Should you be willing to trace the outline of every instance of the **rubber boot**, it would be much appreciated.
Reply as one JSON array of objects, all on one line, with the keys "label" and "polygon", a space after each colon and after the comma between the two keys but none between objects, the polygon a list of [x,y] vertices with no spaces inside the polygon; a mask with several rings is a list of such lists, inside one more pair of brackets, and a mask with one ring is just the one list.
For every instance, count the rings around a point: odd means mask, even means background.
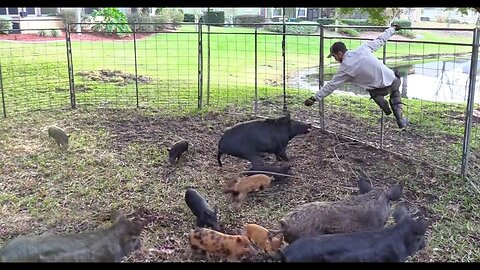
[{"label": "rubber boot", "polygon": [[398,90],[396,91],[391,93],[389,101],[389,103],[396,119],[398,127],[401,129],[407,126],[409,124],[408,123],[407,119],[403,117],[403,107],[401,101],[401,95],[399,91]]},{"label": "rubber boot", "polygon": [[379,96],[372,97],[372,98],[376,103],[384,112],[386,115],[390,115],[392,112],[389,107],[388,103],[387,102],[383,96],[379,95]]}]

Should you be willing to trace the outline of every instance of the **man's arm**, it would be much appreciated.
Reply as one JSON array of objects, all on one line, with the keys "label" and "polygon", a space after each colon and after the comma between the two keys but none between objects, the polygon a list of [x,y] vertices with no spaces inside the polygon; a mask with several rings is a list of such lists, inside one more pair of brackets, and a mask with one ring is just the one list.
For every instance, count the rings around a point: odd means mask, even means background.
[{"label": "man's arm", "polygon": [[352,78],[348,74],[341,70],[339,70],[326,85],[325,85],[315,93],[314,98],[318,101],[329,95],[343,83],[350,80]]},{"label": "man's arm", "polygon": [[368,48],[373,52],[374,52],[385,44],[388,39],[394,34],[396,28],[394,27],[396,26],[392,26],[385,30],[380,36],[375,39],[364,44],[362,47],[364,46]]}]

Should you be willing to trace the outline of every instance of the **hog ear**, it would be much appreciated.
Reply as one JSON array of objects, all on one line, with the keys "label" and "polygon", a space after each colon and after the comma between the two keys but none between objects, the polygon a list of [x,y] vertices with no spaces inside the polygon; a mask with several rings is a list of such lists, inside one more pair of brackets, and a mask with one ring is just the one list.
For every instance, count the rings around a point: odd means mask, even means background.
[{"label": "hog ear", "polygon": [[364,194],[367,193],[373,189],[373,188],[367,179],[365,175],[359,175],[358,178],[358,182],[359,190],[360,194]]},{"label": "hog ear", "polygon": [[399,184],[400,185],[397,185],[388,189],[386,196],[387,198],[388,199],[392,201],[398,201],[400,198],[402,194],[403,189],[403,185]]},{"label": "hog ear", "polygon": [[110,212],[110,220],[114,223],[115,223],[122,219],[126,219],[126,218],[121,211],[117,210]]},{"label": "hog ear", "polygon": [[236,242],[239,243],[243,242],[242,241],[242,238],[239,236],[236,237]]},{"label": "hog ear", "polygon": [[427,224],[426,220],[422,217],[419,217],[416,221],[415,219],[414,232],[418,235],[424,235],[426,232],[427,228]]}]

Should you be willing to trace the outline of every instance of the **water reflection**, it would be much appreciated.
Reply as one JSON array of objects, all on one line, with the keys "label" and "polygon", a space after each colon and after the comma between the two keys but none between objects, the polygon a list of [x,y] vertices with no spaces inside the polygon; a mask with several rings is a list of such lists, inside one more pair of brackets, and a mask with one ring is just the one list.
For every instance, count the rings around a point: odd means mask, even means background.
[{"label": "water reflection", "polygon": [[[397,66],[400,72],[400,76],[402,77],[401,92],[403,98],[412,98],[432,101],[453,102],[464,102],[467,100],[469,81],[470,63],[469,59],[464,58],[453,61],[442,61],[423,63],[413,65]],[[319,89],[318,82],[318,68],[311,68],[300,71],[296,77],[289,79],[289,85],[293,87],[315,91]],[[369,97],[368,93],[362,88],[351,83],[347,83],[334,92],[352,95],[359,95]],[[480,77],[480,60],[477,65],[477,81]],[[332,75],[325,74],[324,80],[327,81],[331,79]],[[476,88],[478,92],[480,83],[476,83]]]}]

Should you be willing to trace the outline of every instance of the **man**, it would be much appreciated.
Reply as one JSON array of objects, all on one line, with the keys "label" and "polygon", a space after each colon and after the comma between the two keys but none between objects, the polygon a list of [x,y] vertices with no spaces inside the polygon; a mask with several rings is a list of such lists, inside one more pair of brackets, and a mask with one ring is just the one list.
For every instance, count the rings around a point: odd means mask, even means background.
[{"label": "man", "polygon": [[[371,97],[388,116],[393,112],[399,128],[404,128],[408,123],[406,119],[402,117],[403,111],[399,89],[401,83],[399,74],[386,66],[372,54],[385,44],[388,39],[394,34],[395,30],[401,29],[397,24],[393,24],[385,32],[375,39],[364,44],[355,50],[348,51],[343,42],[335,42],[330,49],[330,53],[327,57],[333,56],[335,60],[341,63],[337,72],[329,82],[303,103],[307,106],[312,106],[316,100],[318,102],[330,94],[344,82],[351,82],[365,88],[369,93]],[[389,105],[384,97],[390,93]]]}]

